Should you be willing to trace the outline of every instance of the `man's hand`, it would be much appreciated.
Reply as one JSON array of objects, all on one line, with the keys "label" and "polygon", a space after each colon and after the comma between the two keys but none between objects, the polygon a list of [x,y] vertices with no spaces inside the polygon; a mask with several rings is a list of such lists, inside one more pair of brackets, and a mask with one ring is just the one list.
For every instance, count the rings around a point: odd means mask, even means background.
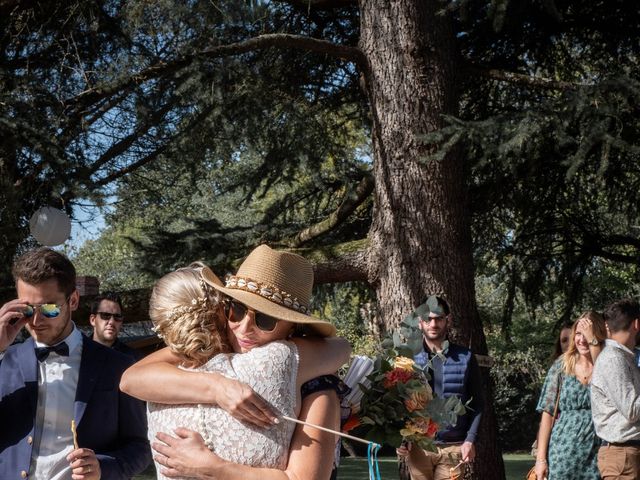
[{"label": "man's hand", "polygon": [[0,352],[5,351],[13,342],[22,328],[27,323],[28,319],[23,312],[27,305],[25,302],[16,299],[5,303],[0,309]]},{"label": "man's hand", "polygon": [[278,423],[277,415],[269,404],[246,384],[233,379],[229,379],[223,376],[216,377],[217,384],[215,403],[236,419],[259,427],[268,427],[275,423]]},{"label": "man's hand", "polygon": [[183,428],[177,428],[175,432],[176,437],[160,432],[155,437],[161,442],[152,442],[152,448],[158,453],[154,455],[154,460],[163,466],[162,474],[168,477],[192,477],[201,478],[197,475],[207,475],[207,478],[215,478],[215,469],[222,466],[225,462],[207,448],[201,435],[196,432]]},{"label": "man's hand", "polygon": [[99,480],[101,477],[101,471],[100,464],[93,450],[85,448],[81,448],[74,450],[66,457],[72,469],[72,480]]},{"label": "man's hand", "polygon": [[467,462],[473,462],[476,456],[475,447],[473,443],[466,440],[461,446],[461,451],[462,461]]}]

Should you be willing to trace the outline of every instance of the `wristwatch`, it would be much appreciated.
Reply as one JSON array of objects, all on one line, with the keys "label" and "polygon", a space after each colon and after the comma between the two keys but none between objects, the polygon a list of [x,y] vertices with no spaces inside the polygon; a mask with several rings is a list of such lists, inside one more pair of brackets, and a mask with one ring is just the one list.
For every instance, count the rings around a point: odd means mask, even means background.
[{"label": "wristwatch", "polygon": [[589,342],[588,343],[593,346],[597,346],[600,345],[600,341],[595,337]]}]

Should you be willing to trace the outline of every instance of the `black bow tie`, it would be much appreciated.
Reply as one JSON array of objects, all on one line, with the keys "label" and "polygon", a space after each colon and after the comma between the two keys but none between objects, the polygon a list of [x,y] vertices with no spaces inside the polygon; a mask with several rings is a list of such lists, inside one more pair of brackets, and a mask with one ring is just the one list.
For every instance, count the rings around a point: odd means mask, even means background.
[{"label": "black bow tie", "polygon": [[64,341],[54,346],[42,347],[35,347],[35,354],[37,358],[40,362],[44,361],[48,357],[50,352],[54,352],[62,356],[69,356],[69,347]]}]

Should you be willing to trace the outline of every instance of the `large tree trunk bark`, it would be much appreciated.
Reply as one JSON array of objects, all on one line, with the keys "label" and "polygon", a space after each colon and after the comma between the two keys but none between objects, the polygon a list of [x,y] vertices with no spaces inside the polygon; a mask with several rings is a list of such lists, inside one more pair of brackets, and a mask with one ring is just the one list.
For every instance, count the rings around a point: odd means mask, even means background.
[{"label": "large tree trunk bark", "polygon": [[[373,130],[372,137],[375,185],[375,202],[369,252],[369,280],[377,292],[380,320],[386,329],[393,327],[429,294],[441,294],[450,302],[455,319],[453,334],[455,342],[471,346],[475,353],[487,354],[487,347],[475,301],[474,276],[465,162],[460,153],[452,152],[443,161],[424,161],[431,149],[420,140],[420,135],[443,126],[442,114],[456,114],[458,104],[457,53],[454,33],[448,16],[436,14],[443,5],[435,0],[361,0],[361,48],[369,62],[364,75],[371,106]],[[475,464],[474,478],[504,479],[502,459],[496,441],[496,430],[487,369],[482,369],[487,390],[485,415],[477,446],[479,457]]]}]

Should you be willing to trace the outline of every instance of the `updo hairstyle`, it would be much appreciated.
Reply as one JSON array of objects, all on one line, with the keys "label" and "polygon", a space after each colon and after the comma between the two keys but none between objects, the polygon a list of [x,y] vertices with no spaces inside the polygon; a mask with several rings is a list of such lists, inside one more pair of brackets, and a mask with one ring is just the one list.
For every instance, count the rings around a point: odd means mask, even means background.
[{"label": "updo hairstyle", "polygon": [[150,298],[149,315],[154,325],[154,329],[170,349],[182,359],[185,366],[196,367],[205,363],[217,353],[231,351],[226,334],[226,323],[221,306],[222,295],[202,281],[201,270],[208,267],[198,261],[190,265],[167,274],[155,283]]}]

